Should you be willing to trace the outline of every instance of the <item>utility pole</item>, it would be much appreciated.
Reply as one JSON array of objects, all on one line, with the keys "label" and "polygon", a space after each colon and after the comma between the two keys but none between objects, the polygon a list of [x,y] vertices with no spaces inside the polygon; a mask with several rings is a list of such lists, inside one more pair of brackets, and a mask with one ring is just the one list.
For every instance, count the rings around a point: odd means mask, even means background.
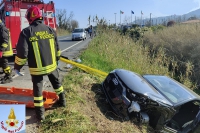
[{"label": "utility pole", "polygon": [[116,13],[114,13],[115,15],[115,27],[116,25]]},{"label": "utility pole", "polygon": [[151,21],[151,12],[150,15],[150,26],[152,26]]}]

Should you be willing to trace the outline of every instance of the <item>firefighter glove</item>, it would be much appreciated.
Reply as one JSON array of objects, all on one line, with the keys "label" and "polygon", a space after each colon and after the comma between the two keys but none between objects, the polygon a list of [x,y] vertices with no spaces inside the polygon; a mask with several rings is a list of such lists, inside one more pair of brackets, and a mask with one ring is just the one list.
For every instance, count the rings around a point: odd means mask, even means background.
[{"label": "firefighter glove", "polygon": [[20,76],[24,76],[24,74],[20,73],[20,71],[16,69],[15,68],[15,73]]}]

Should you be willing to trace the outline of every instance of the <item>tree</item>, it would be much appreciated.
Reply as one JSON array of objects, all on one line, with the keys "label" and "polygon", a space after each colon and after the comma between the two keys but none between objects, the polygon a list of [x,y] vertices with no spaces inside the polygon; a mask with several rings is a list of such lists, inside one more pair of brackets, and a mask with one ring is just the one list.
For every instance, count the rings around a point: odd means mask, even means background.
[{"label": "tree", "polygon": [[175,23],[176,22],[172,20],[167,23],[167,27],[173,26]]},{"label": "tree", "polygon": [[197,20],[197,17],[195,16],[188,18],[188,20]]},{"label": "tree", "polygon": [[78,21],[74,20],[71,20],[71,24],[72,28],[71,26],[72,30],[78,27],[79,27]]},{"label": "tree", "polygon": [[58,27],[66,30],[70,30],[71,28],[71,19],[72,19],[74,15],[73,12],[70,12],[69,16],[68,14],[67,16],[67,11],[64,9],[57,9],[56,11],[56,15]]},{"label": "tree", "polygon": [[151,25],[151,20],[149,20],[145,22],[145,26],[150,27]]},{"label": "tree", "polygon": [[103,18],[102,19],[98,19],[98,22],[97,23],[98,27],[106,28],[108,24],[107,25],[107,21]]}]

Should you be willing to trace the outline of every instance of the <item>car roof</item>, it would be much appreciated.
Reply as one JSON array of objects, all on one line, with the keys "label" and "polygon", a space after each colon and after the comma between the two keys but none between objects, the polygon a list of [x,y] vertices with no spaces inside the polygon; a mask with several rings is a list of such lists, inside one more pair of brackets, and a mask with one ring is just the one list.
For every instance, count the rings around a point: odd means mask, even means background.
[{"label": "car roof", "polygon": [[[169,91],[170,89],[172,93],[170,94],[174,94],[175,99],[176,97],[176,102],[174,102],[169,98],[170,101],[174,103],[174,105],[178,105],[192,100],[200,100],[200,96],[190,89],[181,83],[167,76],[161,75],[151,75],[147,74],[142,76],[148,81],[164,95],[167,97],[169,97]],[[162,84],[162,87],[158,85],[156,85],[159,81],[159,84]],[[156,83],[155,84],[155,79],[158,82]],[[179,95],[180,93],[180,97]]]}]

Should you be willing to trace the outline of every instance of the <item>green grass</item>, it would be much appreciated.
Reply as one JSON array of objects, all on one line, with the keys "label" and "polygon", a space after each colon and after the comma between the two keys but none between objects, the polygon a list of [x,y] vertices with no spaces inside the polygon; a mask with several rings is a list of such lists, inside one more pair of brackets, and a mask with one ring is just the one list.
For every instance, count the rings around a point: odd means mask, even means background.
[{"label": "green grass", "polygon": [[107,61],[106,62],[105,57],[101,57],[95,53],[95,52],[91,50],[87,50],[87,52],[83,52],[85,53],[81,56],[81,58],[85,64],[89,65],[87,66],[92,66],[92,68],[97,68],[95,69],[103,70],[105,72],[109,72],[114,69],[114,64],[113,66],[112,62]]},{"label": "green grass", "polygon": [[[81,84],[83,76],[79,76],[78,80],[76,77],[77,70],[75,70],[74,69],[73,74],[69,74],[69,75],[65,77],[63,85],[67,94],[66,93],[67,101],[67,107],[65,108],[59,108],[52,110],[47,110],[46,113],[46,118],[44,122],[43,121],[40,128],[40,132],[47,133],[81,133],[94,132],[92,131],[96,128],[92,126],[91,125],[89,119],[89,118],[84,116],[84,114],[80,113],[77,109],[80,103],[81,104],[86,104],[86,101],[78,94],[77,93],[77,89],[80,89],[79,84]],[[57,119],[57,122],[53,122],[56,121]]]},{"label": "green grass", "polygon": [[[75,67],[65,76],[63,83],[64,88],[66,92],[67,102],[67,107],[63,108],[46,111],[46,115],[47,119],[41,124],[40,129],[40,133],[92,133],[96,132],[119,133],[127,133],[131,132],[138,133],[143,133],[152,132],[152,129],[147,126],[142,125],[138,125],[137,123],[129,121],[122,121],[122,119],[114,114],[109,104],[106,103],[105,98],[100,92],[101,85],[102,79],[93,75],[91,75]],[[82,63],[83,64],[91,67],[108,73],[114,69],[119,68],[125,69],[136,72],[140,74],[158,74],[167,75],[173,77],[174,73],[173,71],[169,72],[168,67],[169,60],[166,58],[165,53],[161,47],[159,51],[156,56],[149,57],[149,51],[148,47],[143,47],[141,42],[136,43],[126,36],[121,36],[116,32],[109,30],[105,30],[97,36],[93,38],[88,47],[81,55]],[[179,78],[186,86],[190,87],[192,83],[187,77],[180,75]],[[56,120],[58,122],[52,122]]]},{"label": "green grass", "polygon": [[156,74],[163,74],[168,75],[168,68],[162,66],[162,59],[158,58],[150,59],[148,56],[148,49],[144,48],[140,45],[135,43],[129,38],[122,36],[121,36],[115,32],[111,31],[108,30],[96,37],[90,44],[88,49],[81,55],[81,59],[83,60],[83,64],[85,64],[94,68],[99,69],[106,72],[110,72],[112,70],[117,68],[121,68],[129,70],[134,71],[141,74],[147,73]]}]

